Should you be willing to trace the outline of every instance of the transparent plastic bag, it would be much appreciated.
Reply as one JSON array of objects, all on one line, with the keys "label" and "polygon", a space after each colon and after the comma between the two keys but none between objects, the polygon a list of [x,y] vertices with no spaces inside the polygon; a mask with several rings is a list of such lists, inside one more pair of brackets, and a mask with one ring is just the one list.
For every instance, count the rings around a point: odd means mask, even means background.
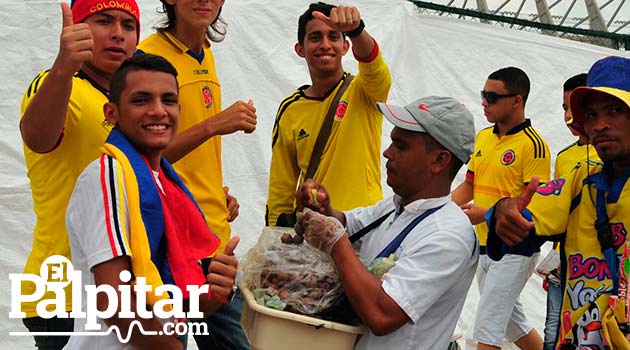
[{"label": "transparent plastic bag", "polygon": [[308,315],[314,315],[329,307],[342,292],[341,283],[333,263],[329,255],[304,242],[300,244],[290,244],[282,243],[281,238],[284,233],[295,235],[294,229],[277,227],[265,227],[262,232],[255,246],[251,248],[239,264],[239,271],[241,279],[247,288],[251,290],[270,288],[287,306],[285,310]]}]

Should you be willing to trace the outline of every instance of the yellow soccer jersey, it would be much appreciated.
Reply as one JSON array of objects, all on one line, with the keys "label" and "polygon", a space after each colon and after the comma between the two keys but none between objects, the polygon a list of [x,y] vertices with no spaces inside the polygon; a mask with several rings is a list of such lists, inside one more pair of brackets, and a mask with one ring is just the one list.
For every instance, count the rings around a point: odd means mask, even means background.
[{"label": "yellow soccer jersey", "polygon": [[[25,273],[39,275],[42,262],[51,255],[62,255],[71,260],[70,248],[65,223],[66,209],[77,178],[88,164],[100,155],[100,150],[111,128],[104,124],[103,106],[108,98],[79,73],[72,79],[72,87],[63,134],[57,146],[49,152],[44,154],[34,152],[24,145],[24,154],[32,193],[34,210],[37,220],[34,230],[33,245],[24,269]],[[21,106],[22,115],[49,72],[43,71],[32,81],[24,95]],[[37,316],[35,309],[37,303],[22,303],[22,310],[29,317]],[[32,294],[35,286],[25,282],[22,286],[22,295]],[[70,288],[66,288],[66,309],[70,310]],[[48,293],[41,299],[53,299],[55,294]]]},{"label": "yellow soccer jersey", "polygon": [[[187,47],[173,36],[164,31],[158,31],[145,39],[139,44],[138,49],[144,52],[159,55],[165,58],[178,70],[179,98],[181,109],[178,134],[199,123],[221,112],[221,92],[213,55],[208,43],[204,48],[202,55],[198,57],[191,53]],[[225,195],[223,191],[221,145],[221,136],[215,136],[205,142],[172,165],[176,171],[193,195],[203,213],[210,228],[222,240],[217,252],[223,252],[230,237],[230,226],[227,220],[228,214]]]},{"label": "yellow soccer jersey", "polygon": [[[324,184],[331,196],[331,205],[335,208],[341,210],[370,205],[383,198],[380,182],[380,153],[383,115],[376,108],[376,102],[386,101],[391,83],[389,69],[378,51],[373,59],[368,62],[359,62],[359,73],[352,81],[342,96],[336,110],[331,133],[323,152],[319,166],[313,177],[318,182]],[[326,114],[335,94],[342,84],[341,80],[334,89],[321,99],[307,97],[303,91],[309,86],[303,86],[281,103],[278,110],[274,126],[272,140],[272,157],[270,173],[266,220],[269,225],[275,225],[279,214],[293,211],[296,187],[305,180],[299,177],[306,172],[315,143]],[[346,79],[349,73],[345,73],[343,79]]]},{"label": "yellow soccer jersey", "polygon": [[[612,276],[601,250],[595,227],[597,188],[605,189],[606,207],[612,235],[612,242],[618,257],[622,255],[630,226],[630,168],[626,168],[623,175],[611,184],[604,174],[611,170],[600,164],[591,165],[583,162],[578,164],[567,176],[555,179],[540,186],[529,205],[524,215],[532,215],[535,225],[535,234],[539,236],[557,236],[553,239],[564,238],[562,269],[565,280],[561,317],[559,341],[576,345],[576,348],[604,349],[602,338],[608,338],[609,344],[614,337],[608,337],[602,329],[607,328],[604,316],[609,307],[609,299],[613,285]],[[612,342],[610,349],[620,349],[628,347]],[[592,181],[584,181],[589,173],[595,175],[591,177]],[[493,233],[491,239],[493,248],[496,237]],[[527,240],[534,240],[535,236],[530,236]]]},{"label": "yellow soccer jersey", "polygon": [[[550,165],[550,155],[548,145],[532,126],[529,118],[500,138],[497,135],[497,126],[487,128],[480,131],[477,135],[474,152],[469,163],[467,179],[473,183],[474,203],[482,208],[491,208],[500,198],[516,196],[522,192],[525,186],[533,176],[538,176],[541,182],[549,181]],[[488,231],[486,222],[474,226],[482,247],[486,245]]]},{"label": "yellow soccer jersey", "polygon": [[557,155],[554,170],[554,178],[561,177],[577,167],[577,163],[589,161],[592,166],[593,164],[601,161],[594,147],[590,144],[580,145],[576,142],[563,149]]}]

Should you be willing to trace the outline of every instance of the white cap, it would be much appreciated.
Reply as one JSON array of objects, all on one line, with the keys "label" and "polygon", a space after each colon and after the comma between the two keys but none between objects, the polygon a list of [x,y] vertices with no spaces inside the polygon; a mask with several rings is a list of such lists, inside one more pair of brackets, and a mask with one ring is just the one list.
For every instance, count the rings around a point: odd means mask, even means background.
[{"label": "white cap", "polygon": [[474,150],[474,144],[475,132],[473,115],[463,104],[452,98],[448,97],[429,96],[417,100],[403,107],[380,103],[376,104],[385,117],[394,125],[400,128],[412,131],[427,133],[464,163],[467,163]]}]

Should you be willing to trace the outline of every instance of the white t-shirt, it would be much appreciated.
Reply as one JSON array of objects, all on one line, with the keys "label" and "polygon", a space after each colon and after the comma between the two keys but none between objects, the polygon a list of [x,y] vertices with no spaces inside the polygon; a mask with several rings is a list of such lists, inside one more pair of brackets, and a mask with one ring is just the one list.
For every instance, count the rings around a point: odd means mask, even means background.
[{"label": "white t-shirt", "polygon": [[[90,163],[79,177],[69,202],[66,214],[66,224],[68,231],[74,269],[82,271],[83,285],[95,285],[93,274],[91,270],[94,266],[120,256],[132,256],[131,251],[127,243],[129,239],[129,227],[127,199],[122,172],[116,171],[120,167],[115,160],[105,156],[104,168],[101,167],[100,158]],[[133,346],[121,343],[114,332],[105,336],[92,335],[88,336],[72,335],[64,350],[82,350],[87,349],[110,350],[132,350]],[[96,331],[85,329],[87,319],[77,317],[74,321],[74,332]],[[104,190],[101,181],[101,171],[103,169],[106,181],[105,189],[109,195],[108,201],[109,217],[105,216]],[[82,287],[82,311],[86,312],[86,302],[87,294]],[[112,229],[113,237],[108,237],[107,222],[119,229]],[[108,327],[102,319],[98,319],[102,331],[106,331]],[[124,329],[121,337],[127,336]],[[161,320],[165,322],[171,320]]]},{"label": "white t-shirt", "polygon": [[[398,304],[411,320],[394,332],[386,336],[377,337],[372,333],[362,336],[355,348],[361,350],[372,349],[376,350],[389,349],[403,350],[410,349],[446,349],[450,341],[460,314],[478,262],[479,247],[473,227],[468,218],[458,206],[452,202],[450,196],[423,200],[418,200],[407,205],[401,213],[397,211],[391,215],[378,227],[364,237],[360,251],[361,258],[370,262],[415,218],[427,210],[445,204],[442,208],[425,218],[410,232],[400,246],[400,256],[394,267],[382,277],[382,286],[385,292]],[[396,196],[382,201],[373,206],[345,212],[347,231],[351,235],[382,216],[395,207],[399,208],[400,198]]]}]

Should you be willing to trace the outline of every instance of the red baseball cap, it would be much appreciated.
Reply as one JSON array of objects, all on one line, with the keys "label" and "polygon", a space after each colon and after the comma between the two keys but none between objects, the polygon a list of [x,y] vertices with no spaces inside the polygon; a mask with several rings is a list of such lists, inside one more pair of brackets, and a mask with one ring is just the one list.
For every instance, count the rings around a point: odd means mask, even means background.
[{"label": "red baseball cap", "polygon": [[139,8],[135,0],[71,0],[71,6],[74,24],[82,22],[88,17],[97,13],[110,10],[118,10],[127,12],[136,19],[137,25],[136,29],[138,42],[139,41],[140,29],[140,13]]}]

